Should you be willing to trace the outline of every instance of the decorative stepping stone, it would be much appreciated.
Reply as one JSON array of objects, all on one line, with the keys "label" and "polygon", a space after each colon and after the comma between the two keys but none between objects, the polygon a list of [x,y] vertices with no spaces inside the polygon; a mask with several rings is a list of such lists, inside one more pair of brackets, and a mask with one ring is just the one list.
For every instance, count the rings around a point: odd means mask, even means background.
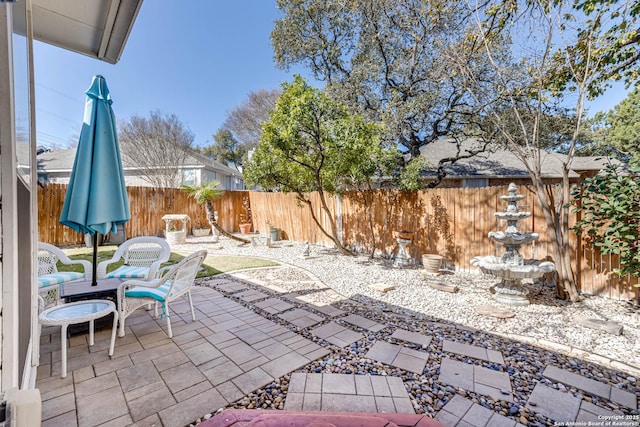
[{"label": "decorative stepping stone", "polygon": [[458,291],[458,287],[456,285],[445,283],[447,282],[433,280],[429,280],[428,284],[431,288],[442,291],[451,293],[455,293]]},{"label": "decorative stepping stone", "polygon": [[336,317],[341,315],[345,313],[346,312],[330,305],[312,305],[312,307],[316,310],[329,317]]},{"label": "decorative stepping stone", "polygon": [[269,297],[269,295],[265,293],[254,290],[246,290],[246,291],[239,293],[234,294],[233,296],[238,298],[244,301],[249,302],[260,300]]},{"label": "decorative stepping stone", "polygon": [[[292,373],[284,409],[289,411],[294,410],[300,411],[347,412],[358,411],[369,412],[372,416],[376,413],[400,413],[405,417],[415,412],[401,378],[390,376],[385,377],[381,376],[338,374]],[[337,425],[362,425],[373,426],[396,425],[385,420],[351,418],[343,415]],[[421,425],[418,417],[403,425]],[[317,425],[331,425],[325,422]],[[397,418],[392,418],[397,422]],[[328,418],[323,421],[331,420]]]},{"label": "decorative stepping stone", "polygon": [[350,315],[341,319],[348,323],[358,326],[362,328],[367,329],[373,332],[377,332],[385,328],[386,326],[378,323],[374,321],[358,315]]},{"label": "decorative stepping stone", "polygon": [[432,339],[432,337],[409,331],[402,329],[397,329],[392,335],[391,337],[396,339],[413,343],[424,347],[428,346]]},{"label": "decorative stepping stone", "polygon": [[476,312],[481,315],[505,319],[510,318],[515,316],[515,313],[509,310],[497,307],[490,305],[480,305],[476,307]]},{"label": "decorative stepping stone", "polygon": [[[471,400],[456,394],[442,409],[436,416],[435,420],[445,425],[458,425],[462,426],[477,425],[482,425],[498,427],[516,427],[516,421],[515,421],[472,402]],[[517,425],[522,426],[522,423]]]},{"label": "decorative stepping stone", "polygon": [[460,354],[482,360],[488,361],[492,363],[504,364],[504,360],[501,353],[495,350],[487,349],[483,347],[457,342],[445,339],[443,342],[443,351],[447,352]]},{"label": "decorative stepping stone", "polygon": [[600,396],[635,410],[637,409],[637,400],[635,394],[596,380],[588,378],[576,373],[550,365],[545,368],[543,375],[550,379],[585,391],[596,396]]},{"label": "decorative stepping stone", "polygon": [[339,347],[345,347],[365,337],[361,334],[351,330],[333,321],[326,324],[310,330],[311,333]]},{"label": "decorative stepping stone", "polygon": [[577,417],[581,404],[581,399],[575,397],[570,393],[562,392],[542,384],[538,383],[531,394],[526,405],[528,409],[534,412],[539,413],[549,418],[554,421],[562,422],[575,421]]},{"label": "decorative stepping stone", "polygon": [[458,387],[481,394],[490,396],[497,400],[501,400],[513,402],[512,387],[508,373],[497,371],[447,358],[443,358],[440,367],[440,373],[438,379],[443,383]]},{"label": "decorative stepping stone", "polygon": [[227,282],[217,286],[217,289],[222,291],[228,294],[232,294],[247,289],[247,286],[243,284],[236,282]]},{"label": "decorative stepping stone", "polygon": [[255,303],[255,306],[262,309],[267,312],[271,314],[276,314],[285,311],[295,306],[291,304],[276,298],[271,298],[266,300]]},{"label": "decorative stepping stone", "polygon": [[621,335],[623,331],[623,325],[613,321],[607,321],[593,318],[589,318],[581,316],[574,317],[574,321],[578,324],[591,329],[603,331],[615,335]]},{"label": "decorative stepping stone", "polygon": [[377,341],[366,354],[365,357],[418,374],[422,373],[429,355],[428,353],[402,347],[402,346],[381,341]]},{"label": "decorative stepping stone", "polygon": [[306,328],[314,325],[324,320],[323,318],[303,309],[297,309],[290,311],[286,312],[279,315],[280,318],[301,328]]},{"label": "decorative stepping stone", "polygon": [[376,283],[374,284],[368,285],[369,288],[377,292],[385,293],[387,292],[395,289],[395,286],[382,283]]}]

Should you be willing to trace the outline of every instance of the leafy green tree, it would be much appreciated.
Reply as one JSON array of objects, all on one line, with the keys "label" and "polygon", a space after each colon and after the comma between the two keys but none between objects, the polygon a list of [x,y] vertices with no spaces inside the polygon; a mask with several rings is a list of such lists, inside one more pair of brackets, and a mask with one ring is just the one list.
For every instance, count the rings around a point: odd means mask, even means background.
[{"label": "leafy green tree", "polygon": [[602,146],[611,146],[617,149],[623,156],[634,157],[640,160],[640,85],[636,85],[633,91],[623,100],[611,110],[605,113],[601,112],[595,115],[591,122],[593,125],[591,129],[593,138],[598,143]]},{"label": "leafy green tree", "polygon": [[206,147],[202,150],[203,154],[214,158],[218,161],[225,164],[231,163],[236,169],[241,170],[247,159],[249,151],[258,145],[262,132],[262,124],[269,119],[270,112],[274,109],[276,101],[280,93],[279,89],[270,90],[262,89],[250,93],[245,101],[227,113],[224,123],[213,136],[214,144]]},{"label": "leafy green tree", "polygon": [[[333,241],[338,249],[345,254],[352,254],[340,241],[335,217],[329,208],[326,196],[347,190],[347,186],[358,185],[370,179],[377,171],[377,159],[383,156],[379,125],[365,121],[362,116],[349,114],[346,108],[330,100],[321,90],[311,87],[301,76],[295,76],[293,82],[283,84],[283,90],[269,121],[264,124],[262,139],[245,171],[245,177],[249,183],[270,190],[296,193],[298,201],[309,208],[313,220],[322,232]],[[326,230],[315,213],[308,192],[318,192],[321,210],[329,221],[330,230]]]},{"label": "leafy green tree", "polygon": [[[553,7],[567,6],[572,9],[556,24],[565,46],[555,52],[556,66],[550,76],[550,85],[558,90],[576,88],[576,75],[594,75],[587,84],[588,96],[592,98],[603,94],[613,81],[624,81],[629,87],[640,78],[640,68],[636,65],[640,60],[640,3],[636,0],[575,0],[570,2],[562,1],[549,4]],[[535,5],[540,4],[546,7],[547,3],[532,1],[526,3]],[[569,33],[574,37],[563,37]],[[517,4],[517,1],[506,3]]]},{"label": "leafy green tree", "polygon": [[202,154],[213,158],[219,162],[226,165],[230,163],[237,169],[240,170],[242,166],[242,159],[246,156],[247,150],[246,146],[239,143],[239,142],[228,129],[221,128],[212,136],[215,142],[214,144],[203,148]]},{"label": "leafy green tree", "polygon": [[614,271],[620,275],[629,275],[640,277],[640,203],[640,162],[636,158],[626,167],[622,164],[610,165],[603,173],[587,179],[572,192],[574,212],[580,214],[580,219],[575,223],[574,231],[579,234],[590,244],[601,249],[602,254],[612,254],[619,255],[621,268]]},{"label": "leafy green tree", "polygon": [[326,83],[325,93],[333,99],[348,106],[370,120],[383,122],[388,133],[385,137],[409,153],[409,160],[420,156],[420,148],[440,138],[453,135],[477,127],[476,118],[479,107],[465,91],[464,76],[451,66],[448,59],[453,51],[462,53],[480,82],[488,83],[492,81],[491,69],[474,44],[465,39],[466,23],[470,10],[467,2],[449,1],[438,2],[417,0],[397,1],[381,0],[369,1],[321,0],[278,0],[277,5],[284,15],[275,22],[271,37],[277,64],[285,68],[298,64],[304,65],[310,69],[315,78]]}]

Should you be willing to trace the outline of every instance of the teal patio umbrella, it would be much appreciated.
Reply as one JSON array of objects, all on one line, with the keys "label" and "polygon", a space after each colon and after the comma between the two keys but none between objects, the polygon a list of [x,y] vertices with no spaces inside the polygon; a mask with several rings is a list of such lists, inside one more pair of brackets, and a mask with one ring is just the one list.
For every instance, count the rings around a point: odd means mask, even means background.
[{"label": "teal patio umbrella", "polygon": [[86,92],[84,118],[73,166],[59,222],[79,232],[93,235],[93,268],[92,285],[96,286],[97,249],[98,233],[103,234],[117,231],[117,226],[130,220],[130,213],[117,135],[115,118],[111,106],[112,102],[105,79],[100,74],[93,77],[91,86]]}]

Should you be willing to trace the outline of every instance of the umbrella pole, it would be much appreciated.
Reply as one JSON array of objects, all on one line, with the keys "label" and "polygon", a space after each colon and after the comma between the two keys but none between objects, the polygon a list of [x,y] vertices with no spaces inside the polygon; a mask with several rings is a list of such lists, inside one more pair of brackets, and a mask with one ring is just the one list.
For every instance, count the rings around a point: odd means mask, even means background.
[{"label": "umbrella pole", "polygon": [[93,254],[92,263],[93,267],[92,274],[92,286],[97,286],[97,257],[98,241],[98,237],[99,233],[97,232],[92,236],[93,238]]}]

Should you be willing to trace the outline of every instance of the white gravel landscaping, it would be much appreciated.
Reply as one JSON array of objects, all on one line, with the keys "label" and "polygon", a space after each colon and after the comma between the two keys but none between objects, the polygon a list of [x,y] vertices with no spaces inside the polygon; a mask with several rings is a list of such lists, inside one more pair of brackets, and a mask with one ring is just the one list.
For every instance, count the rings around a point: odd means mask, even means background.
[{"label": "white gravel landscaping", "polygon": [[[394,268],[389,261],[379,258],[371,260],[365,257],[349,257],[327,248],[311,245],[311,257],[303,258],[304,244],[285,241],[276,242],[272,247],[266,247],[263,242],[257,245],[244,245],[223,237],[215,244],[210,237],[188,238],[186,244],[172,246],[172,250],[184,253],[206,248],[210,256],[237,255],[268,258],[305,269],[326,285],[345,297],[377,308],[411,316],[435,318],[490,332],[509,336],[573,355],[634,373],[640,372],[640,312],[637,303],[585,296],[578,304],[555,299],[555,289],[542,285],[530,285],[531,305],[524,307],[510,307],[492,300],[490,288],[497,280],[472,273],[451,273],[438,275],[437,280],[458,286],[458,293],[451,293],[433,289],[424,281],[421,267]],[[575,321],[579,316],[620,323],[623,327],[623,335],[615,335],[581,326]],[[490,305],[515,312],[515,317],[504,319],[479,315],[475,308],[480,305]],[[373,291],[370,287],[373,283],[396,287],[385,293]]]}]

